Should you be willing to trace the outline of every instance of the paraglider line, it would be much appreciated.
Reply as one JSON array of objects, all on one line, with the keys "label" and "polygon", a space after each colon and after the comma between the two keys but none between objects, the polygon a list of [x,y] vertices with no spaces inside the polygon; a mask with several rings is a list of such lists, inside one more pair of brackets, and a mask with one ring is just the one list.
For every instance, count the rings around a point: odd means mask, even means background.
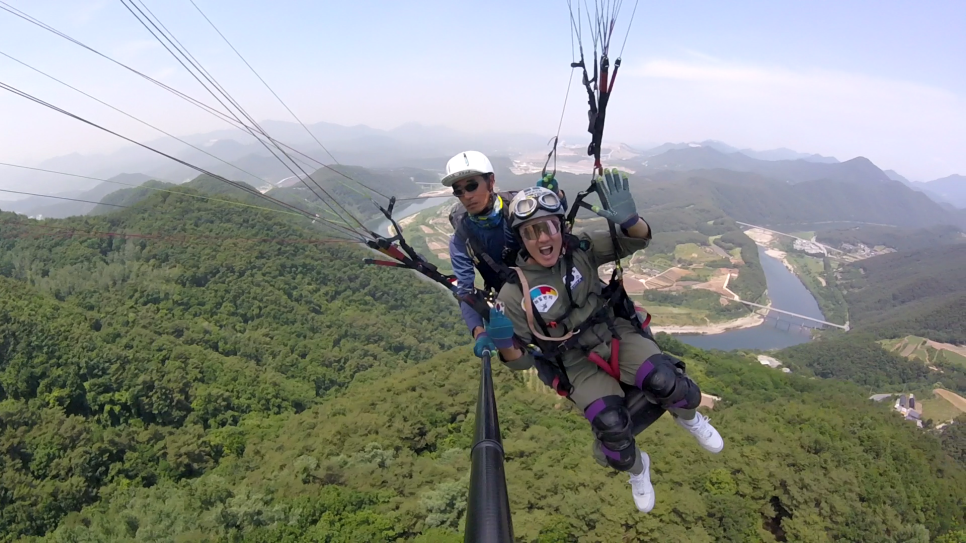
[{"label": "paraglider line", "polygon": [[0,189],[0,192],[39,197],[56,199],[91,204],[98,205],[102,205],[123,208],[128,208],[129,206],[115,204],[96,202],[87,200],[70,198],[66,197],[46,195],[4,189]]}]

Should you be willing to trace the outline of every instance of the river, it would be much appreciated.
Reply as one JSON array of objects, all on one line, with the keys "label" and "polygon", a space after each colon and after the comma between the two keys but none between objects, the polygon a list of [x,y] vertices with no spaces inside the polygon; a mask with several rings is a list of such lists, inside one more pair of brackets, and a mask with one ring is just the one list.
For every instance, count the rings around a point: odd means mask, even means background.
[{"label": "river", "polygon": [[[771,317],[778,316],[782,319],[776,323],[775,318],[769,318],[760,326],[712,335],[674,335],[677,339],[694,346],[706,349],[732,350],[739,349],[778,349],[806,342],[811,339],[810,332],[800,329],[801,319],[772,312]],[[764,248],[758,247],[759,258],[766,277],[768,295],[774,308],[824,320],[825,319],[816,301],[800,279],[786,268],[781,261],[765,254]]]},{"label": "river", "polygon": [[[419,212],[439,205],[445,203],[454,197],[449,196],[435,197],[418,200],[407,201],[397,205],[393,212],[393,216],[397,223],[403,219]],[[374,222],[375,226],[372,230],[381,235],[388,236],[390,223],[387,219],[384,219],[372,221],[367,227],[371,227]]]}]

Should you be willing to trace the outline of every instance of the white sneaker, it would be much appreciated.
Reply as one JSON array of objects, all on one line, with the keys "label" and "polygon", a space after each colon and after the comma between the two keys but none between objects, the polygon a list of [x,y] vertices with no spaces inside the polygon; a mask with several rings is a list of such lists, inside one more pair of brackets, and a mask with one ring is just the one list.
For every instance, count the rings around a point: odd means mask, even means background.
[{"label": "white sneaker", "polygon": [[723,439],[715,428],[710,425],[709,419],[700,413],[696,411],[695,418],[691,421],[684,422],[680,417],[674,417],[675,421],[681,426],[690,432],[698,441],[702,447],[712,453],[718,453],[723,450],[724,444]]},{"label": "white sneaker", "polygon": [[642,451],[641,456],[643,464],[643,469],[641,473],[637,475],[631,474],[629,479],[635,504],[639,511],[646,513],[652,510],[655,504],[655,491],[650,481],[649,470],[649,456]]}]

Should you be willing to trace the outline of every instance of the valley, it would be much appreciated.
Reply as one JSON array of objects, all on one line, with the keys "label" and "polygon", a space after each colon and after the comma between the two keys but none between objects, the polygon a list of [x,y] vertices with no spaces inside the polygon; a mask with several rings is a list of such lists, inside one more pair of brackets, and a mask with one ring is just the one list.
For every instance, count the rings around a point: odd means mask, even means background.
[{"label": "valley", "polygon": [[[7,350],[0,352],[0,444],[19,455],[0,469],[0,487],[13,480],[26,489],[5,505],[2,532],[43,541],[125,541],[154,534],[238,542],[331,540],[457,542],[464,525],[477,370],[455,305],[442,289],[406,271],[360,265],[369,252],[328,238],[341,232],[338,217],[348,213],[379,234],[393,234],[375,206],[384,190],[400,197],[395,215],[415,251],[448,273],[451,197],[418,198],[437,174],[430,169],[341,167],[312,174],[325,198],[303,183],[251,188],[280,202],[268,206],[252,192],[203,175],[179,186],[130,177],[121,191],[98,186],[87,194],[107,205],[54,211],[82,216],[38,220],[5,213],[0,224],[0,326]],[[623,262],[627,291],[649,313],[662,347],[682,358],[702,389],[702,410],[712,413],[729,443],[721,457],[706,458],[666,419],[646,431],[661,507],[642,520],[627,505],[624,482],[606,478],[587,455],[586,421],[530,371],[516,373],[494,366],[515,527],[526,540],[541,541],[559,529],[589,541],[638,540],[705,541],[732,539],[758,525],[781,526],[781,531],[763,530],[761,540],[856,538],[849,524],[829,514],[795,524],[776,511],[800,511],[822,501],[876,502],[887,515],[856,508],[848,510],[877,541],[899,532],[947,533],[946,520],[924,520],[927,511],[878,491],[881,465],[931,500],[928,515],[959,520],[956,497],[966,478],[966,459],[959,460],[966,361],[959,332],[961,229],[951,225],[901,227],[855,222],[793,224],[797,212],[774,225],[728,191],[741,183],[773,183],[748,172],[690,182],[670,168],[644,175],[632,185],[642,213],[656,230],[652,246]],[[769,309],[778,309],[859,328],[813,332],[810,324]],[[553,490],[559,483],[599,498],[591,508]],[[792,461],[814,481],[836,478],[845,481],[815,489],[787,470]],[[559,179],[570,195],[582,189],[588,178],[564,171]],[[693,505],[714,512],[683,523],[674,512]],[[604,228],[604,221],[581,213],[577,231]],[[506,187],[526,187],[534,178],[502,173]],[[311,209],[312,221],[292,216],[286,204]],[[897,457],[885,457],[873,445],[885,439]],[[894,406],[902,394],[916,398],[916,408]],[[550,476],[547,465],[568,465],[567,473]],[[51,445],[56,428],[75,428]],[[923,278],[922,258],[934,264]],[[762,366],[771,356],[782,366]]]},{"label": "valley", "polygon": [[[966,80],[961,70],[966,2],[709,3],[549,2],[463,3],[47,1],[0,2],[0,125],[0,543],[966,543],[966,153]],[[478,336],[475,315],[464,315],[452,280],[449,213],[463,202],[486,213],[491,179],[499,190],[558,187],[575,212],[574,234],[607,230],[640,215],[653,232],[648,247],[597,270],[604,283],[618,272],[633,304],[648,314],[653,344],[630,341],[631,330],[600,326],[561,338],[534,334],[534,314],[489,319]],[[588,291],[590,270],[582,266],[570,285],[540,280],[523,294],[555,334],[591,311],[591,323],[612,319],[566,300],[566,290]],[[501,231],[489,230],[487,250],[499,259]]]}]

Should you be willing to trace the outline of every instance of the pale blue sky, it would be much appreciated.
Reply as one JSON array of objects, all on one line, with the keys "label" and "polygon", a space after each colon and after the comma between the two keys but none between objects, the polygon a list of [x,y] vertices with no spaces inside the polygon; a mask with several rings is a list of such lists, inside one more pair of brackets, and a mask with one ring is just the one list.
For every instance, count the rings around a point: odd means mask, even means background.
[{"label": "pale blue sky", "polygon": [[[640,2],[608,117],[607,139],[634,144],[717,139],[739,147],[765,148],[784,147],[846,159],[861,155],[919,181],[966,171],[966,2]],[[570,72],[571,44],[566,1],[423,2],[195,0],[303,119],[390,128],[409,121],[445,125],[462,130],[530,132],[550,136],[555,132]],[[8,14],[0,11],[0,51],[30,63],[86,91],[179,135],[222,128],[214,119],[102,59]],[[206,94],[116,0],[5,0],[78,39],[201,99]],[[0,160],[23,162],[74,152],[105,152],[124,144],[6,93],[0,93]],[[257,118],[288,119],[287,114],[246,70],[186,0],[144,0],[157,15]],[[144,141],[158,135],[0,56],[0,79]],[[575,79],[563,132],[585,139],[586,99]],[[625,0],[613,45],[619,50],[634,1]]]}]

